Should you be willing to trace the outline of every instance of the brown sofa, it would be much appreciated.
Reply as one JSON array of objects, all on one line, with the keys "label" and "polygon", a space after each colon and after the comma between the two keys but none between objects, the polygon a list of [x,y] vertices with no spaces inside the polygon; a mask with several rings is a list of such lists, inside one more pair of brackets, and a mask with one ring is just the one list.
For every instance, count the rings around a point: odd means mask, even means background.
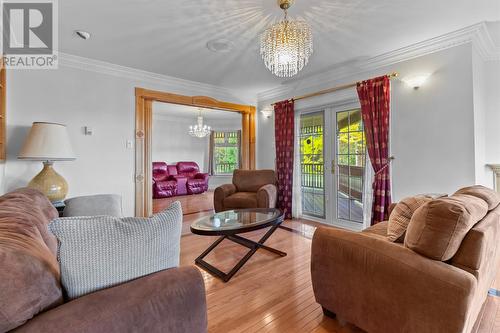
[{"label": "brown sofa", "polygon": [[59,266],[56,257],[57,245],[55,237],[48,231],[47,224],[58,215],[57,211],[39,191],[28,189],[20,189],[0,197],[0,261],[2,265],[0,272],[0,332],[12,331],[17,332],[151,332],[207,332],[207,316],[204,284],[200,272],[194,267],[175,268],[162,271],[107,289],[92,293],[69,302],[64,301],[60,278]]},{"label": "brown sofa", "polygon": [[274,170],[234,170],[233,175],[232,184],[225,184],[215,189],[214,196],[214,207],[216,212],[233,209],[252,208],[275,208],[277,199],[276,176]]},{"label": "brown sofa", "polygon": [[477,319],[497,272],[500,262],[500,197],[494,191],[478,186],[474,186],[459,191],[449,198],[435,199],[416,210],[412,217],[406,233],[404,244],[391,242],[386,239],[388,222],[382,222],[359,233],[324,227],[318,228],[313,237],[311,271],[315,296],[327,315],[334,314],[368,332],[449,333],[470,332]]}]

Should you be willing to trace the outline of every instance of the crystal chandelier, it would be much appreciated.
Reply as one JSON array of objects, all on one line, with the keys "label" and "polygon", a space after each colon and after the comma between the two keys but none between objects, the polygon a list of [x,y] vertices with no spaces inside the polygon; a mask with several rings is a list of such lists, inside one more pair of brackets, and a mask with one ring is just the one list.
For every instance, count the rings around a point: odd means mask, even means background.
[{"label": "crystal chandelier", "polygon": [[211,133],[211,127],[205,124],[203,124],[203,118],[201,114],[201,109],[199,109],[199,111],[197,119],[197,123],[198,124],[189,126],[189,130],[188,132],[190,136],[199,138],[203,138],[207,136]]},{"label": "crystal chandelier", "polygon": [[279,7],[284,10],[284,19],[278,23],[272,25],[265,30],[261,36],[261,48],[260,52],[266,66],[272,73],[279,77],[291,77],[297,74],[308,62],[309,58],[313,52],[312,30],[309,24],[302,20],[288,20],[287,11],[293,3],[293,0],[278,0]]}]

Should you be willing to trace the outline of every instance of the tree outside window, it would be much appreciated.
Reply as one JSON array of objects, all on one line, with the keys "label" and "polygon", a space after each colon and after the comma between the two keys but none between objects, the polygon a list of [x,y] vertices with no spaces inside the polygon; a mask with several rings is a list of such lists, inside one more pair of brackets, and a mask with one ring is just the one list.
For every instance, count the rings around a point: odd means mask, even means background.
[{"label": "tree outside window", "polygon": [[211,156],[211,175],[228,175],[232,174],[234,170],[240,168],[241,135],[241,131],[212,131],[211,138],[211,150],[210,148]]}]

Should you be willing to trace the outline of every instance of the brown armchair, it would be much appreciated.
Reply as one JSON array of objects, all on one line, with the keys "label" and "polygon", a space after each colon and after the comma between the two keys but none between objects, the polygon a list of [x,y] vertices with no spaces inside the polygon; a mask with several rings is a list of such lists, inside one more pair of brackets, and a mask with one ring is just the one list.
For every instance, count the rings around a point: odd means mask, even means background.
[{"label": "brown armchair", "polygon": [[215,211],[218,212],[232,209],[251,208],[275,208],[277,199],[276,176],[274,170],[235,170],[233,174],[232,184],[225,184],[215,189],[214,196],[214,203]]}]

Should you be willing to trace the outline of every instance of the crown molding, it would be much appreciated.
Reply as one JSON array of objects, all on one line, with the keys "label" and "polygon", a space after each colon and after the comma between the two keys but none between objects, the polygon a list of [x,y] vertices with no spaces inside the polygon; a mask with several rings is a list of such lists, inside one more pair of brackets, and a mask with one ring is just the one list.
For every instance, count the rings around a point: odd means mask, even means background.
[{"label": "crown molding", "polygon": [[146,71],[124,66],[65,53],[59,52],[58,54],[60,67],[66,67],[103,74],[124,78],[136,81],[141,85],[143,84],[160,85],[171,87],[172,91],[188,92],[192,95],[206,95],[210,96],[216,94],[219,98],[223,96],[230,99],[239,101],[234,92],[229,89],[209,84],[193,81],[178,78]]},{"label": "crown molding", "polygon": [[338,82],[351,77],[357,77],[367,72],[374,71],[381,68],[427,55],[458,46],[471,43],[478,53],[485,61],[500,60],[500,48],[494,44],[485,22],[481,22],[455,31],[395,50],[373,57],[357,61],[348,66],[340,65],[332,69],[322,73],[299,79],[294,79],[286,81],[281,85],[273,89],[262,92],[258,94],[258,101],[261,102],[275,100],[279,98],[288,98],[297,93],[302,94],[315,88]]},{"label": "crown molding", "polygon": [[480,56],[484,61],[500,61],[500,46],[495,44],[492,38],[488,28],[485,22],[483,22],[479,24],[478,23],[476,33],[472,35],[472,44],[474,48]]}]

